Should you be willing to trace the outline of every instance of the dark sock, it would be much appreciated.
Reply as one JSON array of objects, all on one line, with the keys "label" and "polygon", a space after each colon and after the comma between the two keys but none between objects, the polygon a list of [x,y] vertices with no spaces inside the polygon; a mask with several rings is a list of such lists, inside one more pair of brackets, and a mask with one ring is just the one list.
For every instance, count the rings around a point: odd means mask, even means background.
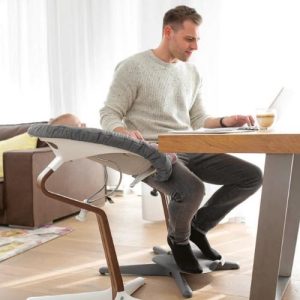
[{"label": "dark sock", "polygon": [[211,247],[206,237],[206,235],[192,228],[191,231],[191,233],[190,240],[202,251],[203,255],[212,260],[217,260],[221,259],[221,256],[215,249],[211,248]]},{"label": "dark sock", "polygon": [[176,263],[181,270],[188,273],[202,273],[202,269],[199,264],[197,259],[194,254],[191,248],[190,244],[183,245],[174,243],[168,236],[167,240],[170,247],[172,251],[172,253]]}]

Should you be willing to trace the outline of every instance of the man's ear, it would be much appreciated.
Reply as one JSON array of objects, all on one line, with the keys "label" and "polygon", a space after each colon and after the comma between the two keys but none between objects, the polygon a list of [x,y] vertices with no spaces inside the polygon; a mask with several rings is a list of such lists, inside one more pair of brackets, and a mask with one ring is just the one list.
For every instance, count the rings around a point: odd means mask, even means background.
[{"label": "man's ear", "polygon": [[170,38],[173,30],[171,26],[170,25],[166,25],[164,28],[163,33],[164,31],[164,35],[166,38]]}]

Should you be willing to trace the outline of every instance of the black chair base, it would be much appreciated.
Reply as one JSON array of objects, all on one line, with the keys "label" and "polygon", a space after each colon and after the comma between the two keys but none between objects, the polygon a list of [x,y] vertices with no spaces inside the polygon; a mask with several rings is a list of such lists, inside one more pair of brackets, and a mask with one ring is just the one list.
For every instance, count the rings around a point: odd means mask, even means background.
[{"label": "black chair base", "polygon": [[[189,285],[184,276],[185,273],[180,270],[174,260],[172,253],[160,247],[154,247],[153,250],[156,255],[152,259],[154,263],[147,264],[131,265],[120,266],[121,273],[128,275],[153,276],[171,276],[174,278],[177,285],[183,297],[188,298],[192,297],[192,291]],[[215,271],[239,269],[239,264],[234,262],[219,260],[214,261],[206,259],[202,254],[200,250],[192,248],[203,270],[202,274],[211,272]],[[99,270],[100,274],[104,275],[108,273],[108,267],[101,267]]]}]

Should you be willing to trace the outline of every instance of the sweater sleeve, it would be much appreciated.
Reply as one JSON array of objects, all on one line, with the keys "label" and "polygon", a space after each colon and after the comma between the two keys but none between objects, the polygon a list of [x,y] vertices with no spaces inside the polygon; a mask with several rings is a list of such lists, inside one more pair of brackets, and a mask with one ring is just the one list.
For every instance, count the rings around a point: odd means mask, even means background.
[{"label": "sweater sleeve", "polygon": [[111,85],[109,91],[106,101],[104,104],[103,108],[100,109],[100,124],[103,129],[111,131],[117,127],[126,127],[123,121],[127,113],[130,109],[136,97],[138,91],[137,72],[137,66],[128,60],[123,62],[122,62],[116,67],[113,80]]},{"label": "sweater sleeve", "polygon": [[196,91],[195,99],[189,113],[190,113],[190,115],[191,127],[195,130],[199,129],[199,128],[203,127],[205,120],[205,119],[210,116],[206,113],[203,103],[201,93],[202,80],[200,78],[198,87]]}]

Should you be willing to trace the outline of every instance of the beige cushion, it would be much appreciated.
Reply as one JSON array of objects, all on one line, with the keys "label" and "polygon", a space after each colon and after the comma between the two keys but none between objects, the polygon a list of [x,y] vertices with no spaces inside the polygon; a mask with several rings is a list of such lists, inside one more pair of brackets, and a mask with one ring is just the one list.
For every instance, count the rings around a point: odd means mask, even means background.
[{"label": "beige cushion", "polygon": [[1,141],[0,142],[0,177],[4,177],[3,168],[3,153],[8,151],[17,150],[35,149],[37,144],[37,139],[38,138],[29,136],[27,133],[25,133],[18,135],[8,139]]}]

